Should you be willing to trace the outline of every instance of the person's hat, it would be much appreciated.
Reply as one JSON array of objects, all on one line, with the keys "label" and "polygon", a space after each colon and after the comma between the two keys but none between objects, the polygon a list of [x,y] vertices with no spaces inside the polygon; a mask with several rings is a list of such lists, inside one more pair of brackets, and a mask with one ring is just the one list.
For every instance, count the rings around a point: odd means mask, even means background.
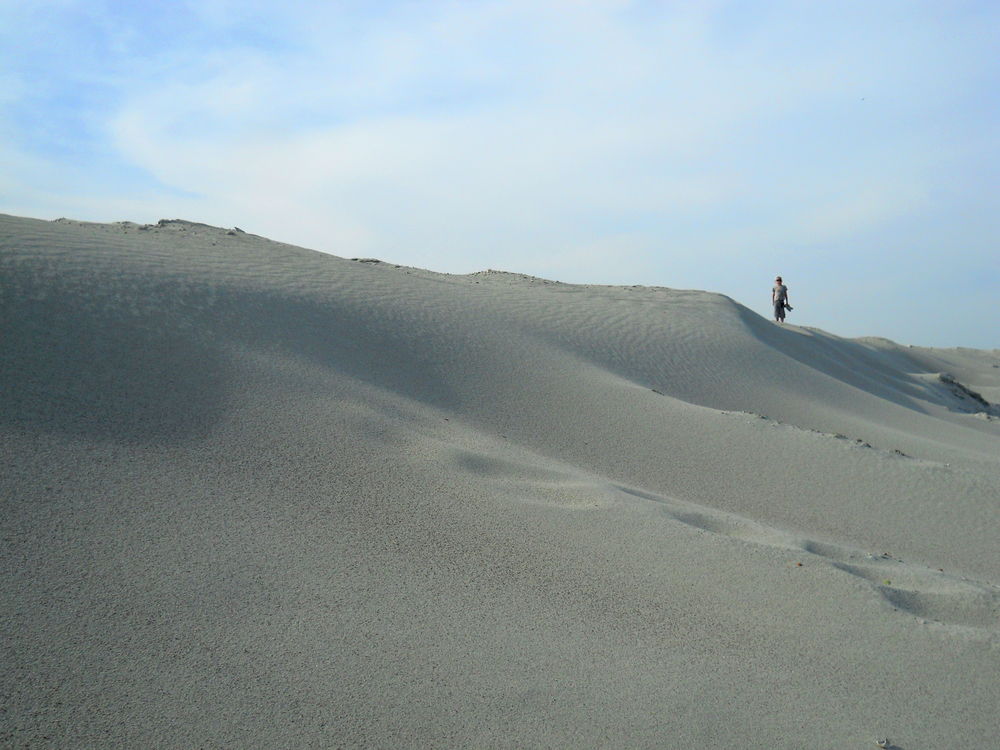
[{"label": "person's hat", "polygon": [[782,281],[782,277],[781,276],[777,276],[776,279],[776,281],[780,282]]}]

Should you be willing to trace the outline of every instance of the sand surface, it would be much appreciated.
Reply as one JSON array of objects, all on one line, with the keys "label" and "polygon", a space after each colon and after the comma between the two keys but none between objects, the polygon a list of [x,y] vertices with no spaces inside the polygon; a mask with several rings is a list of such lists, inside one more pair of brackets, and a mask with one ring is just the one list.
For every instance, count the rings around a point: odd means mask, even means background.
[{"label": "sand surface", "polygon": [[[721,294],[648,287],[574,286],[498,271],[458,276],[322,254],[238,232],[175,220],[147,226],[1,218],[0,223],[0,638],[0,747],[105,748],[544,748],[870,748],[886,735],[901,750],[996,747],[1000,722],[1000,351],[920,349],[772,322]],[[803,299],[788,320],[808,315]]]}]

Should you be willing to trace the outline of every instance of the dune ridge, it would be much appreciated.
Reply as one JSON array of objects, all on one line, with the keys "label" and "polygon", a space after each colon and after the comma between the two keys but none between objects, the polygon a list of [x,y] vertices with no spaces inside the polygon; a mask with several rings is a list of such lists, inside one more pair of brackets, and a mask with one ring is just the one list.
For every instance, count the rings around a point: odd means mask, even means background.
[{"label": "dune ridge", "polygon": [[737,747],[853,747],[888,734],[897,748],[986,747],[1000,732],[994,705],[1000,671],[1000,351],[926,349],[775,324],[722,294],[651,287],[578,286],[502,271],[447,275],[367,258],[341,258],[184,220],[109,225],[0,216],[3,342],[0,353],[4,638],[0,746],[679,747],[701,742]]}]

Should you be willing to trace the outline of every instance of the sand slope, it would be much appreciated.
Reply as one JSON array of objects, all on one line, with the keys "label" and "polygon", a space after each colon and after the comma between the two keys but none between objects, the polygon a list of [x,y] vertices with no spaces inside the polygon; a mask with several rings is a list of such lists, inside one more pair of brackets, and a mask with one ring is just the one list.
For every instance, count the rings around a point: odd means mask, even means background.
[{"label": "sand slope", "polygon": [[915,349],[875,339],[845,340],[816,329],[778,326],[720,294],[644,287],[583,287],[495,271],[455,277],[364,259],[351,261],[189,221],[106,225],[0,217],[0,404],[2,568],[0,572],[0,747],[153,747],[868,747],[887,734],[900,748],[989,747],[1000,731],[1000,409],[1000,351]]}]

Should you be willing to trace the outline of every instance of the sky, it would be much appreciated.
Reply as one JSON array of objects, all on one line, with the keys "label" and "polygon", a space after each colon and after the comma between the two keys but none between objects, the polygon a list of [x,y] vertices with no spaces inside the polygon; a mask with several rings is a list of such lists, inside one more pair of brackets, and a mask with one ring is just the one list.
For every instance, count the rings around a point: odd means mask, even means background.
[{"label": "sky", "polygon": [[884,336],[902,344],[1000,349],[1000,4],[992,0],[727,2],[490,0],[236,1],[0,0],[0,213],[48,219],[151,222],[173,217],[230,227],[344,257],[371,257],[451,274],[494,268],[575,283],[647,285],[720,291],[768,318],[774,276],[783,275],[794,308],[788,320],[843,336]]}]

